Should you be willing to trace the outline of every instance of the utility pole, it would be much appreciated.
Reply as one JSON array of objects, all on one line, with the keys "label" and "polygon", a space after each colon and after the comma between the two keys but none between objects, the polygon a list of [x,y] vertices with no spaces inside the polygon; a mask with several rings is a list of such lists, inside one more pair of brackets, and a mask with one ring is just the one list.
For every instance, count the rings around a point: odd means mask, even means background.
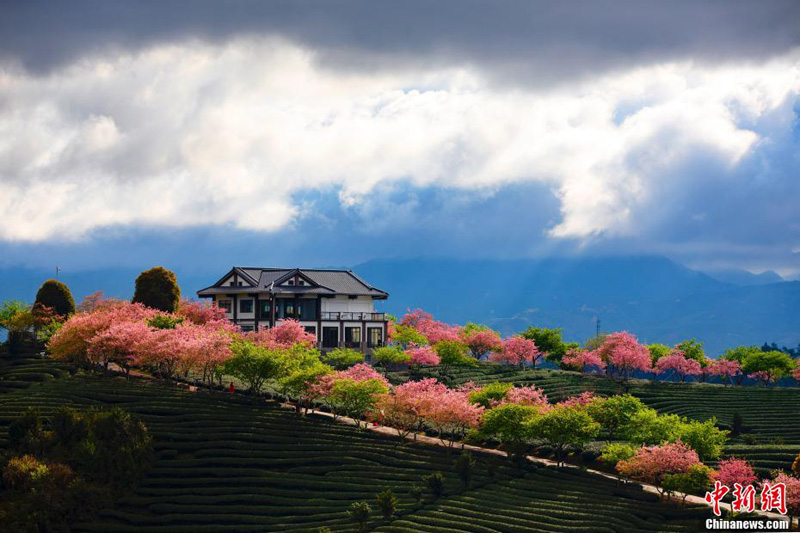
[{"label": "utility pole", "polygon": [[599,315],[596,318],[596,337],[599,341],[600,331],[600,327],[601,321]]},{"label": "utility pole", "polygon": [[61,270],[59,266],[56,266],[56,279],[58,279],[58,277],[60,270]]}]

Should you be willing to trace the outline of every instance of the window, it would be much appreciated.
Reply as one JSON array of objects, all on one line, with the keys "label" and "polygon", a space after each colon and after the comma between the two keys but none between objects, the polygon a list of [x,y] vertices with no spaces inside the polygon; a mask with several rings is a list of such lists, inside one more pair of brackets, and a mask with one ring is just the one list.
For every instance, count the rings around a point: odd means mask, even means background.
[{"label": "window", "polygon": [[222,299],[217,301],[217,306],[221,309],[225,311],[226,313],[230,313],[232,309],[232,301],[229,299]]},{"label": "window", "polygon": [[243,286],[243,282],[239,281],[238,284],[238,286]]},{"label": "window", "polygon": [[291,286],[295,285],[294,284],[294,280],[289,280],[287,284]]},{"label": "window", "polygon": [[249,324],[245,325],[241,325],[240,327],[243,332],[251,332],[255,330],[254,325],[250,325]]},{"label": "window", "polygon": [[305,283],[304,280],[299,280],[298,283],[298,285],[302,286],[306,284]]},{"label": "window", "polygon": [[304,326],[304,329],[306,332],[316,336],[316,326]]},{"label": "window", "polygon": [[239,301],[239,312],[242,313],[248,313],[248,314],[253,312],[253,299],[244,299]]},{"label": "window", "polygon": [[317,320],[317,299],[311,299],[305,298],[303,299],[299,299],[297,307],[300,320]]},{"label": "window", "polygon": [[351,348],[360,346],[361,340],[361,327],[345,327],[345,346]]},{"label": "window", "polygon": [[259,308],[259,319],[266,320],[271,319],[271,303],[268,299],[267,301],[260,301]]},{"label": "window", "polygon": [[322,348],[334,348],[338,347],[339,342],[338,335],[338,327],[322,327]]},{"label": "window", "polygon": [[367,328],[367,337],[368,347],[373,348],[382,346],[383,328],[375,327]]}]

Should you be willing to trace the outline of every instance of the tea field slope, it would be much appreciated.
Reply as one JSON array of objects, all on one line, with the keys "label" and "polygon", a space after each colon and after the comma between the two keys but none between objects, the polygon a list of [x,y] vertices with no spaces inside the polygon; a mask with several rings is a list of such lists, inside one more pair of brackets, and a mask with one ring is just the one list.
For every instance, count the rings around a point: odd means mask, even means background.
[{"label": "tea field slope", "polygon": [[[500,458],[480,457],[471,488],[464,491],[453,469],[454,452],[423,445],[399,445],[394,439],[294,413],[263,402],[257,405],[247,398],[216,393],[192,393],[182,388],[141,381],[78,375],[31,383],[27,388],[0,395],[0,445],[6,445],[8,423],[30,406],[37,406],[45,415],[62,405],[120,407],[142,416],[154,436],[158,460],[137,490],[100,515],[94,523],[78,525],[79,531],[315,531],[323,525],[335,530],[356,530],[346,511],[352,502],[365,500],[374,504],[375,494],[389,487],[398,495],[401,515],[390,524],[374,513],[369,528],[388,531],[582,531],[665,531],[696,530],[709,511],[703,507],[690,506],[685,508],[660,503],[637,489],[619,495],[615,481],[577,471],[532,467],[524,472]],[[423,476],[440,470],[445,476],[445,496],[435,501],[427,497],[419,506],[410,495]]]},{"label": "tea field slope", "polygon": [[[724,453],[743,457],[749,460],[763,473],[776,469],[787,469],[791,466],[793,458],[800,454],[800,388],[772,388],[696,383],[679,383],[634,379],[626,383],[604,377],[557,370],[524,370],[502,365],[482,365],[476,368],[455,368],[451,370],[453,385],[472,381],[478,385],[496,381],[511,382],[520,385],[535,385],[545,391],[551,401],[559,401],[588,390],[603,396],[628,392],[639,398],[647,405],[663,413],[673,413],[699,420],[715,417],[720,425],[731,425],[735,413],[742,415],[745,431],[756,439],[756,444],[744,444],[741,437],[732,438]],[[391,372],[388,377],[395,383],[408,380],[409,372]],[[426,370],[423,375],[436,375],[437,370]]]}]

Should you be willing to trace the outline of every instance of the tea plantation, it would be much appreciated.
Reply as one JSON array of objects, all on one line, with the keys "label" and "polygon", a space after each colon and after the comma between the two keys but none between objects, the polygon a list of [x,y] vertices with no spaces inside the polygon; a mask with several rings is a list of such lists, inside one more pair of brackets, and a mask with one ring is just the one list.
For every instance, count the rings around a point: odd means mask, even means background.
[{"label": "tea plantation", "polygon": [[[600,395],[607,395],[628,392],[639,398],[647,405],[660,411],[702,420],[715,416],[720,424],[730,425],[736,412],[743,417],[745,434],[756,440],[754,444],[744,444],[742,436],[731,438],[723,456],[733,455],[745,458],[763,473],[776,469],[789,469],[793,460],[800,452],[800,388],[771,388],[695,383],[675,383],[637,379],[632,379],[626,384],[604,377],[557,370],[520,370],[508,366],[487,364],[476,368],[454,368],[450,370],[453,384],[460,384],[471,381],[479,385],[496,381],[527,385],[533,384],[545,391],[551,401],[559,401],[588,390]],[[409,372],[392,372],[387,375],[391,381],[397,383],[409,379]],[[422,373],[436,376],[438,371],[434,369]]]},{"label": "tea plantation", "polygon": [[[696,530],[709,513],[705,507],[664,504],[635,488],[621,491],[613,480],[568,469],[514,467],[503,458],[479,457],[470,489],[464,489],[453,468],[454,453],[423,445],[399,445],[397,441],[348,426],[299,415],[267,403],[254,404],[249,398],[218,393],[190,392],[183,388],[144,381],[66,373],[64,369],[36,360],[0,362],[1,383],[14,383],[0,394],[0,445],[5,445],[9,423],[31,405],[39,407],[45,415],[62,405],[123,407],[144,419],[155,439],[157,462],[135,493],[105,511],[92,523],[78,524],[77,531],[315,531],[324,525],[334,530],[356,530],[356,525],[348,519],[347,509],[354,501],[369,501],[375,509],[374,495],[390,487],[399,498],[399,516],[390,522],[382,519],[375,510],[367,527],[375,531],[669,531]],[[445,496],[435,500],[427,493],[420,504],[412,496],[412,486],[423,485],[421,477],[438,470],[445,476]]]}]

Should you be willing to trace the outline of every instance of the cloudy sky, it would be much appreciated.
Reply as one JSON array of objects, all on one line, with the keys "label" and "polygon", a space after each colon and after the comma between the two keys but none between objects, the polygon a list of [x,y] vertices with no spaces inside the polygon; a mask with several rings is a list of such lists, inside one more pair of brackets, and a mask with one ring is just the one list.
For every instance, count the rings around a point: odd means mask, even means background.
[{"label": "cloudy sky", "polygon": [[130,266],[203,264],[346,265],[386,256],[521,257],[573,254],[663,254],[698,268],[772,269],[787,277],[800,277],[800,3],[789,1],[695,1],[453,2],[230,1],[78,2],[0,1],[0,265]]}]

